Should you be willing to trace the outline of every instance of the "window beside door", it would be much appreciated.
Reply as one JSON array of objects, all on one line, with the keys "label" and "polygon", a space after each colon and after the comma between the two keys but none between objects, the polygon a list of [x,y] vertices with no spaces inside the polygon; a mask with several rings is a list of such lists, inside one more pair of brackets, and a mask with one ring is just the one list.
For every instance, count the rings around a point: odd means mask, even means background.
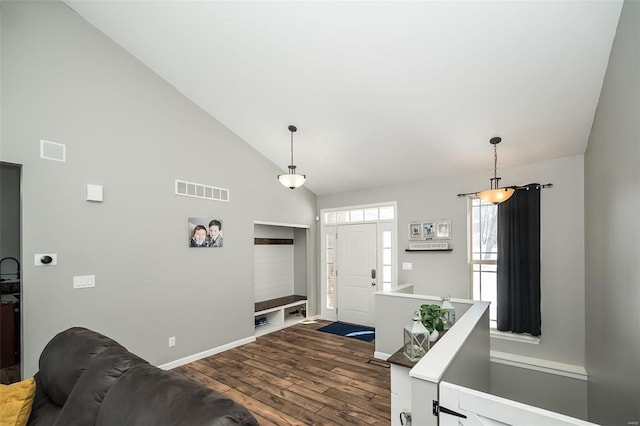
[{"label": "window beside door", "polygon": [[326,307],[329,309],[335,309],[335,235],[335,231],[326,234],[326,280],[327,280],[326,284],[327,290]]},{"label": "window beside door", "polygon": [[382,230],[382,248],[381,246],[382,253],[382,286],[384,291],[389,291],[392,287],[392,234],[390,230]]}]

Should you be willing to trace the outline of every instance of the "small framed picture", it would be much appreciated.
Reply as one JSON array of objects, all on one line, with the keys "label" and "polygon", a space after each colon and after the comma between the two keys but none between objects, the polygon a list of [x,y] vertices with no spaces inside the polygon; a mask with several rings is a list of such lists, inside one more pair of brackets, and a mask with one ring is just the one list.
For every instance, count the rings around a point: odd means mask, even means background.
[{"label": "small framed picture", "polygon": [[189,247],[206,248],[219,247],[223,247],[222,219],[199,218],[189,217],[188,220],[188,243]]},{"label": "small framed picture", "polygon": [[451,220],[441,220],[435,222],[435,234],[434,239],[451,239]]},{"label": "small framed picture", "polygon": [[426,240],[430,240],[434,239],[434,223],[432,222],[427,222],[422,224],[423,233],[423,237],[422,239]]},{"label": "small framed picture", "polygon": [[421,240],[422,238],[422,224],[420,223],[410,223],[409,226],[409,240]]}]

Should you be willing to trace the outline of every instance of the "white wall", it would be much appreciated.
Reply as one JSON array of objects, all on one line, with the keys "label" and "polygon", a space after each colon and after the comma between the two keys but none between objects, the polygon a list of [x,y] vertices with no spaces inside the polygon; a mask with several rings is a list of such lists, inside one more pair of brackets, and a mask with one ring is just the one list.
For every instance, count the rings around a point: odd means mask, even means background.
[{"label": "white wall", "polygon": [[586,186],[586,297],[586,365],[589,376],[588,390],[589,420],[606,425],[620,425],[637,424],[640,420],[640,278],[640,223],[638,219],[640,208],[640,3],[636,1],[625,1],[623,8],[585,158]]},{"label": "white wall", "polygon": [[[294,245],[254,245],[254,292],[255,302],[269,300],[294,294]],[[294,228],[262,225],[255,225],[255,238],[267,238],[294,239]]]},{"label": "white wall", "polygon": [[[275,177],[283,172],[60,2],[3,2],[1,18],[1,160],[22,165],[23,224],[22,228],[24,376],[35,373],[40,352],[54,334],[71,326],[84,326],[106,334],[154,364],[162,364],[254,336],[253,242],[254,220],[311,225],[315,224],[316,196],[304,187],[293,192],[279,184]],[[224,247],[215,249],[189,249],[185,237],[188,217],[220,217],[224,222]],[[174,178],[230,189],[230,203],[223,203],[174,195]],[[67,163],[39,159],[39,139],[67,144]],[[309,234],[312,250],[308,250],[310,314],[314,314],[316,232],[312,227]],[[84,200],[87,183],[104,185],[104,203],[91,203]],[[34,253],[57,252],[58,266],[35,267],[32,262]],[[72,290],[72,276],[96,274],[96,288]],[[176,336],[176,347],[168,348],[168,336]],[[238,174],[239,164],[246,174]]]}]

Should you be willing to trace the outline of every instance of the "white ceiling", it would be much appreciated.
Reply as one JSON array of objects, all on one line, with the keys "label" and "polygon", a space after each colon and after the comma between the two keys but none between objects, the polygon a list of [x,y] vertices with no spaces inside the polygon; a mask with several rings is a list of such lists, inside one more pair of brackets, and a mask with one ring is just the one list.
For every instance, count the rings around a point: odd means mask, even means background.
[{"label": "white ceiling", "polygon": [[200,2],[196,1],[65,1],[75,11],[285,171],[290,161],[289,123],[299,127],[294,137],[294,159],[300,173],[308,174],[307,186],[316,195],[413,180],[487,171],[487,180],[493,173],[493,151],[488,139],[497,135],[504,139],[498,150],[500,168],[582,153],[585,151],[622,5],[622,1],[353,1],[260,1]]}]

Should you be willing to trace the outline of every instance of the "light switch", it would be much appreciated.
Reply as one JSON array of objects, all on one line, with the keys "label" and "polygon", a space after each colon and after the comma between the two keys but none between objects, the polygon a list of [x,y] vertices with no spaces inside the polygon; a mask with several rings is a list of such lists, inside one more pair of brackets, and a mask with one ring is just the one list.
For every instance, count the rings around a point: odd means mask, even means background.
[{"label": "light switch", "polygon": [[87,275],[85,276],[74,276],[73,279],[73,288],[82,288],[95,287],[95,275]]},{"label": "light switch", "polygon": [[89,201],[102,202],[103,200],[103,189],[102,185],[99,185],[87,184],[86,196],[86,200]]},{"label": "light switch", "polygon": [[402,265],[402,269],[405,270],[412,270],[412,263],[410,262],[403,262]]}]

